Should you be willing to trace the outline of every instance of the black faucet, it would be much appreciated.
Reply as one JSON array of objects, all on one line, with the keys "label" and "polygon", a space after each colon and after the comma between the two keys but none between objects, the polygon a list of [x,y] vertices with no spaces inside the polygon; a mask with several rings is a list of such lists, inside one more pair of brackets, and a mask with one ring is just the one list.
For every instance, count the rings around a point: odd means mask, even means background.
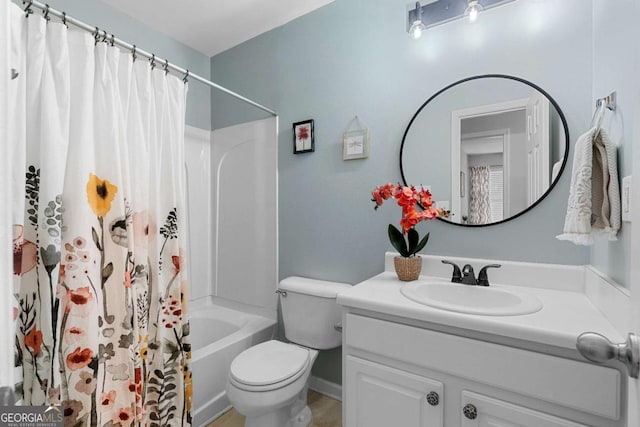
[{"label": "black faucet", "polygon": [[469,264],[467,264],[463,266],[462,271],[463,277],[461,283],[474,286],[478,285],[475,275],[473,267]]},{"label": "black faucet", "polygon": [[499,268],[502,266],[498,264],[489,264],[491,265],[484,266],[480,271],[478,275],[477,281],[477,285],[480,286],[488,286],[490,285],[487,274],[487,269],[492,268]]},{"label": "black faucet", "polygon": [[451,282],[456,283],[461,283],[476,286],[490,286],[487,273],[487,269],[492,268],[499,268],[502,266],[494,263],[483,267],[480,271],[476,280],[476,278],[473,267],[469,264],[464,265],[462,270],[453,262],[446,260],[441,260],[442,263],[452,265],[453,267],[453,273]]},{"label": "black faucet", "polygon": [[453,266],[453,273],[452,277],[451,282],[456,283],[461,283],[462,281],[462,274],[459,267],[454,263],[450,261],[446,260],[442,260],[440,261],[444,264],[448,264]]}]

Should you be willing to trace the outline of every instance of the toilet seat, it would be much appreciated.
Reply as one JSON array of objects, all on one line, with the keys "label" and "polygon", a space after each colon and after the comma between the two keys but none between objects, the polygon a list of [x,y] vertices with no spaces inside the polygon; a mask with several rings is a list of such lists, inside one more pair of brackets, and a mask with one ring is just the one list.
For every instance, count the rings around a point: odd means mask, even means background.
[{"label": "toilet seat", "polygon": [[234,359],[231,365],[229,379],[234,386],[247,391],[267,391],[281,388],[293,382],[304,374],[309,365],[309,350],[299,346],[272,340],[252,347],[244,351]]}]

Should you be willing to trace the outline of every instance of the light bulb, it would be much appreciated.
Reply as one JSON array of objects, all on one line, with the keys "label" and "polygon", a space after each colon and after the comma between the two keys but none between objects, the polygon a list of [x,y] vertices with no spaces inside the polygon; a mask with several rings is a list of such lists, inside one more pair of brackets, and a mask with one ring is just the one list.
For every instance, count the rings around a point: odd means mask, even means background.
[{"label": "light bulb", "polygon": [[416,40],[421,38],[424,28],[425,29],[424,25],[421,20],[416,20],[412,25],[409,31],[409,32],[412,36]]},{"label": "light bulb", "polygon": [[483,10],[483,6],[479,3],[479,0],[469,0],[467,8],[465,10],[464,15],[467,16],[470,22],[475,22],[477,19],[478,15],[481,10]]},{"label": "light bulb", "polygon": [[416,40],[421,38],[423,32],[426,28],[422,21],[422,15],[423,11],[420,2],[416,2],[415,7],[416,7],[415,11],[416,11],[415,19],[412,23],[411,27],[409,29],[409,34]]},{"label": "light bulb", "polygon": [[476,21],[478,15],[478,11],[476,7],[475,6],[471,8],[469,12],[469,21],[472,22]]}]

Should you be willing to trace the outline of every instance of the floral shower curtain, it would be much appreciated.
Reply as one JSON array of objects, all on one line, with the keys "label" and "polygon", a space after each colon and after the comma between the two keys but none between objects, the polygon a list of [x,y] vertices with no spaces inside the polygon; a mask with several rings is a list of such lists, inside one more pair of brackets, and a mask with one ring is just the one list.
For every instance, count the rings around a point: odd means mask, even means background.
[{"label": "floral shower curtain", "polygon": [[486,224],[491,222],[490,189],[490,167],[485,165],[475,166],[469,168],[470,178],[470,187],[469,191],[470,195],[468,224]]},{"label": "floral shower curtain", "polygon": [[14,278],[17,370],[21,371],[23,404],[31,405],[63,403],[66,425],[118,426],[141,425],[186,425],[190,424],[191,376],[187,363],[190,356],[189,331],[186,315],[187,281],[183,250],[186,246],[183,153],[186,86],[182,81],[103,42],[98,42],[89,34],[33,15],[27,18],[22,10],[12,5],[12,60],[20,74],[11,84],[12,113],[10,135],[14,168]]}]

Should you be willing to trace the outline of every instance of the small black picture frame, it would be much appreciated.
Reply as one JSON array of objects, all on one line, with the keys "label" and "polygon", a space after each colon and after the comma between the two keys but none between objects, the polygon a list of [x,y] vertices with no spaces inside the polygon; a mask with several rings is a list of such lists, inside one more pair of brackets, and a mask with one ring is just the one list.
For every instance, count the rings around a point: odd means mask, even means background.
[{"label": "small black picture frame", "polygon": [[314,136],[314,119],[307,120],[293,123],[293,153],[295,154],[306,153],[315,151]]}]

